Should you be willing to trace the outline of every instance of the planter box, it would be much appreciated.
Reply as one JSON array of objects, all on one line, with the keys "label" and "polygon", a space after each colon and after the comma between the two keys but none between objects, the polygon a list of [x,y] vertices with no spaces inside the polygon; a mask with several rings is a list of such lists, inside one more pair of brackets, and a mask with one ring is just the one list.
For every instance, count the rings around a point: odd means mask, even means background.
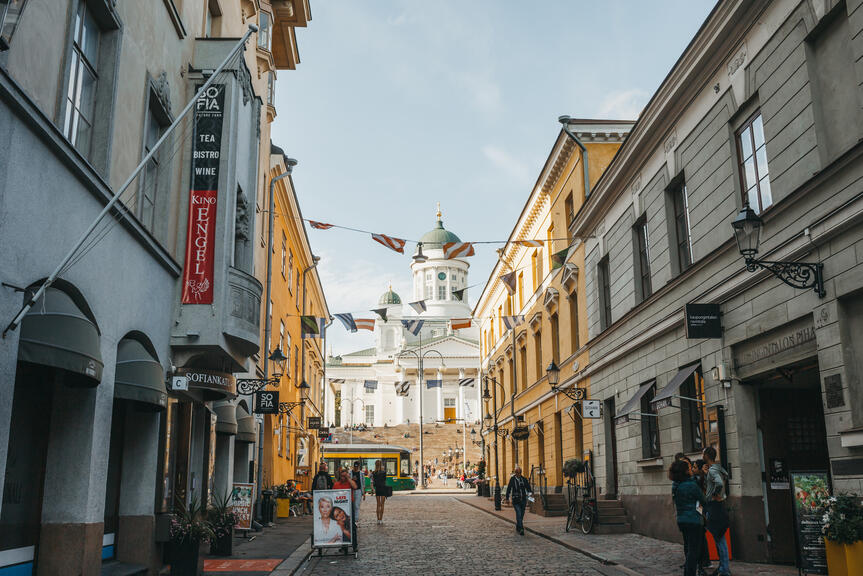
[{"label": "planter box", "polygon": [[171,576],[199,576],[202,572],[202,566],[199,562],[200,543],[196,541],[189,541],[181,543],[171,543],[170,562],[171,567],[170,572]]},{"label": "planter box", "polygon": [[233,527],[228,532],[228,533],[220,538],[213,539],[210,543],[210,554],[218,556],[230,556],[232,552]]}]

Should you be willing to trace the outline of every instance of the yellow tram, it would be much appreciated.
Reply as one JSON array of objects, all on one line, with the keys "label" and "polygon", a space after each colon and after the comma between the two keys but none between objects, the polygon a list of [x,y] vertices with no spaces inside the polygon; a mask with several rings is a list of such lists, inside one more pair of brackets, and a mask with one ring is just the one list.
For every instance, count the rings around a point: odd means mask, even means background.
[{"label": "yellow tram", "polygon": [[[390,445],[366,444],[332,444],[328,443],[321,446],[322,459],[328,464],[331,475],[340,466],[350,469],[355,461],[359,461],[363,470],[370,472],[374,471],[376,459],[382,461],[387,477],[387,485],[392,487],[394,491],[415,489],[416,484],[411,474],[411,451],[407,448]],[[366,489],[370,489],[370,475],[365,479]]]}]

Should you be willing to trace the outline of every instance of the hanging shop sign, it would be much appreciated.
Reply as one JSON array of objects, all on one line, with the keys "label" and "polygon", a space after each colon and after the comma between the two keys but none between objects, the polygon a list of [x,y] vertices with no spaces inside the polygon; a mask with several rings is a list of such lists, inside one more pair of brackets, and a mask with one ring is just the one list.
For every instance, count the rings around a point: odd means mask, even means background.
[{"label": "hanging shop sign", "polygon": [[687,339],[722,338],[721,314],[720,305],[711,303],[689,303],[685,305],[685,327],[686,335]]},{"label": "hanging shop sign", "polygon": [[828,475],[826,471],[815,471],[811,472],[794,472],[790,473],[793,498],[796,538],[798,550],[798,566],[801,574],[817,574],[824,575],[828,574],[824,538],[821,532],[823,524],[823,509],[830,495]]},{"label": "hanging shop sign", "polygon": [[234,529],[241,530],[252,530],[253,495],[255,494],[255,483],[233,483],[231,496],[229,504],[231,510],[235,515],[237,522]]},{"label": "hanging shop sign", "polygon": [[186,388],[174,388],[174,390],[199,390],[205,392],[205,395],[214,397],[215,398],[232,397],[236,396],[236,378],[230,373],[194,368],[182,368],[177,370],[177,375],[181,378],[185,378],[186,384]]},{"label": "hanging shop sign", "polygon": [[316,430],[321,428],[321,417],[309,417],[308,420],[307,428]]},{"label": "hanging shop sign", "polygon": [[262,390],[255,392],[254,413],[257,414],[279,414],[279,391],[272,391]]},{"label": "hanging shop sign", "polygon": [[321,439],[326,439],[330,434],[330,432],[329,427],[322,427],[318,429],[318,438]]},{"label": "hanging shop sign", "polygon": [[528,439],[530,432],[529,428],[526,426],[518,426],[513,429],[511,435],[513,439],[519,441]]},{"label": "hanging shop sign", "polygon": [[224,84],[212,84],[196,101],[193,137],[191,175],[185,260],[183,275],[182,304],[213,304],[215,230],[216,226],[219,171],[224,103]]},{"label": "hanging shop sign", "polygon": [[601,418],[601,400],[582,400],[582,417],[586,419],[597,419]]}]

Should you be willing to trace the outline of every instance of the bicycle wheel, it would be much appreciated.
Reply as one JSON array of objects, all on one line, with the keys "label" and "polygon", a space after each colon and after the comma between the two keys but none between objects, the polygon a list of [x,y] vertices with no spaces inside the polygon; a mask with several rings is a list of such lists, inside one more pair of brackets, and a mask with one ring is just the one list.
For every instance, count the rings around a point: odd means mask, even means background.
[{"label": "bicycle wheel", "polygon": [[574,522],[576,515],[576,505],[574,500],[569,506],[565,527],[565,531],[569,532]]},{"label": "bicycle wheel", "polygon": [[581,529],[584,534],[588,534],[592,531],[594,523],[595,515],[594,509],[592,505],[586,505],[581,516]]}]

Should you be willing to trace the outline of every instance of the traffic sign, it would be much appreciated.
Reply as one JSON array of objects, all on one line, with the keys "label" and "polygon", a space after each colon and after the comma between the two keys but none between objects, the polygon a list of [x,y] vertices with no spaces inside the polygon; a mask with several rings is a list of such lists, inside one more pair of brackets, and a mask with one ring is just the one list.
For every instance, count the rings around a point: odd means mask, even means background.
[{"label": "traffic sign", "polygon": [[601,410],[601,404],[600,400],[582,400],[582,417],[586,419],[598,419],[602,417]]},{"label": "traffic sign", "polygon": [[255,399],[254,414],[279,414],[279,391],[270,391],[262,390],[255,393]]}]

